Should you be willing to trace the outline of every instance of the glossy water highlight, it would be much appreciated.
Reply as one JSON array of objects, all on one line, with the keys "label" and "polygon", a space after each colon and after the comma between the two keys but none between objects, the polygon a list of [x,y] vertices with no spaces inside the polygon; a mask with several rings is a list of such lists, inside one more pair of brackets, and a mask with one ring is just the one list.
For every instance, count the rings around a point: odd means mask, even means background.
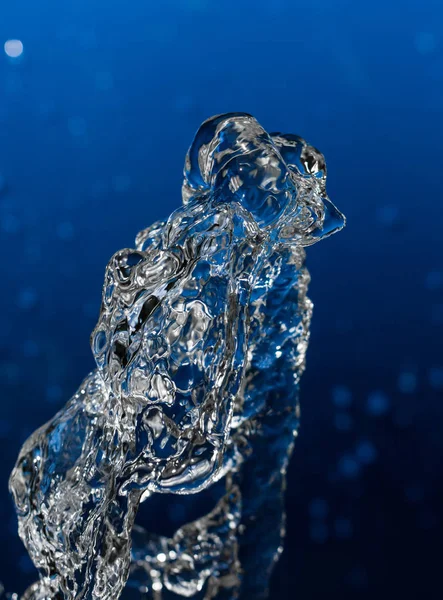
[{"label": "glossy water highlight", "polygon": [[[201,126],[186,157],[182,205],[164,222],[158,222],[138,234],[135,248],[116,252],[106,268],[100,317],[90,339],[97,366],[64,408],[25,442],[9,482],[19,518],[19,533],[42,577],[26,593],[25,598],[100,598],[112,600],[121,595],[165,600],[169,598],[266,598],[270,573],[281,551],[284,532],[283,494],[286,470],[298,424],[298,384],[305,365],[312,305],[306,294],[310,275],[304,265],[306,247],[344,227],[344,218],[326,195],[326,166],[322,154],[296,135],[267,134],[254,118],[242,112],[212,117]],[[172,535],[151,532],[137,516],[139,505],[163,494],[178,509],[181,497],[212,490],[209,511],[180,526]]]}]

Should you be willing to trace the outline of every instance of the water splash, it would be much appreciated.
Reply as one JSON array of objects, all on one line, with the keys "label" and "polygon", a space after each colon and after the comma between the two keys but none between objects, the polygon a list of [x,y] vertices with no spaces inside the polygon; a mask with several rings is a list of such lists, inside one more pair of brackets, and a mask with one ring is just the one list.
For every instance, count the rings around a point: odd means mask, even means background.
[{"label": "water splash", "polygon": [[[169,217],[138,234],[135,248],[118,251],[107,265],[100,316],[90,340],[97,365],[65,407],[25,442],[9,482],[19,518],[19,533],[41,577],[23,596],[32,599],[143,598],[156,600],[185,597],[203,599],[266,598],[270,572],[282,549],[284,530],[283,494],[286,469],[298,424],[298,384],[305,365],[312,305],[306,295],[309,279],[304,248],[342,228],[345,220],[326,195],[326,169],[323,155],[296,135],[267,134],[254,118],[241,112],[212,117],[200,127],[186,157],[182,206]],[[185,521],[171,534],[153,532],[143,523],[141,502],[152,508],[147,524],[155,522],[157,498],[166,499],[177,517],[181,507]],[[186,522],[186,497],[210,498],[202,514]]]}]

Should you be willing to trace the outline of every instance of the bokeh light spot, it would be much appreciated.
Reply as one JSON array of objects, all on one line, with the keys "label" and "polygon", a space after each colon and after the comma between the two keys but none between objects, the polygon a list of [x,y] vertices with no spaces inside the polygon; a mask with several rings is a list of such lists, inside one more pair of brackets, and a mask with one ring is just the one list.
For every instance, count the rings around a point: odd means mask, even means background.
[{"label": "bokeh light spot", "polygon": [[310,536],[312,541],[316,543],[322,544],[327,540],[328,534],[328,530],[326,525],[322,522],[313,522],[310,527]]},{"label": "bokeh light spot", "polygon": [[342,431],[348,431],[352,429],[353,423],[352,417],[349,414],[345,413],[338,413],[335,417],[335,426],[337,430]]},{"label": "bokeh light spot", "polygon": [[432,388],[436,390],[443,390],[443,367],[434,367],[429,370],[429,382]]},{"label": "bokeh light spot", "polygon": [[360,467],[358,463],[354,457],[350,455],[344,455],[339,461],[338,466],[338,470],[340,474],[347,478],[351,478],[356,477],[359,473]]},{"label": "bokeh light spot", "polygon": [[333,402],[336,406],[341,408],[345,408],[350,406],[352,402],[352,395],[350,389],[346,386],[342,385],[338,385],[333,387],[332,392],[332,398]]},{"label": "bokeh light spot", "polygon": [[406,394],[410,394],[415,392],[417,385],[417,375],[413,372],[405,371],[400,374],[398,380],[398,387],[401,392]]},{"label": "bokeh light spot", "polygon": [[358,443],[356,450],[356,455],[359,461],[364,464],[368,464],[372,463],[376,460],[377,456],[377,451],[373,444],[369,441],[362,441]]},{"label": "bokeh light spot", "polygon": [[319,519],[324,519],[328,515],[329,509],[327,501],[323,498],[313,498],[309,505],[309,513],[312,518]]},{"label": "bokeh light spot", "polygon": [[348,518],[344,517],[339,517],[334,521],[334,526],[335,532],[337,537],[341,539],[348,539],[352,537],[353,531],[352,523]]},{"label": "bokeh light spot", "polygon": [[415,37],[415,46],[418,53],[422,55],[426,55],[434,52],[437,46],[437,41],[436,37],[433,33],[429,32],[418,32]]},{"label": "bokeh light spot", "polygon": [[367,400],[367,409],[368,413],[374,416],[380,416],[386,413],[389,409],[390,402],[389,399],[385,393],[381,391],[375,391],[370,393]]},{"label": "bokeh light spot", "polygon": [[7,55],[12,58],[17,58],[21,56],[23,52],[23,44],[21,40],[15,39],[9,39],[4,44],[4,50]]},{"label": "bokeh light spot", "polygon": [[75,116],[68,119],[68,129],[70,133],[73,137],[77,137],[85,135],[87,128],[86,121],[84,118]]}]

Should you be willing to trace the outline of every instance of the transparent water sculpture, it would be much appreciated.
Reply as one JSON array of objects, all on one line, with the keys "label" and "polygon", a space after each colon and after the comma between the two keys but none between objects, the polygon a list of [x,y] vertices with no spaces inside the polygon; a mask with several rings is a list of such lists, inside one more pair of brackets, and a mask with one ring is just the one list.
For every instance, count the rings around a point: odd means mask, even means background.
[{"label": "transparent water sculpture", "polygon": [[285,476],[299,421],[298,391],[308,343],[312,304],[307,296],[308,277],[304,248],[344,227],[344,218],[327,197],[325,160],[321,153],[296,135],[269,134],[247,113],[232,113],[211,118],[200,127],[186,156],[181,206],[165,222],[158,222],[137,234],[135,248],[121,250],[112,257],[106,269],[100,315],[90,341],[98,369],[88,375],[67,405],[25,442],[9,482],[18,515],[20,535],[41,578],[24,593],[24,598],[77,600],[131,598],[162,600],[179,598],[252,600],[267,597],[270,573],[281,552],[284,533],[284,498]]}]

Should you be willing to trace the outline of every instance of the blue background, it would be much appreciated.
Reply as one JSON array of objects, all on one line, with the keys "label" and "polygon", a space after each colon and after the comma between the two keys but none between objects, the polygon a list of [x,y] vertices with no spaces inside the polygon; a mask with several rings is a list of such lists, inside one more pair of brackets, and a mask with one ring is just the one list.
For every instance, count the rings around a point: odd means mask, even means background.
[{"label": "blue background", "polygon": [[[344,0],[305,2],[294,0],[161,0],[108,0],[2,0],[0,12],[0,238],[1,265],[0,325],[0,577],[9,591],[21,591],[36,575],[16,534],[16,523],[6,481],[23,439],[61,407],[93,365],[88,339],[97,317],[105,264],[116,249],[132,245],[135,233],[179,205],[184,155],[195,131],[204,118],[226,111],[252,112],[266,129],[297,133],[324,151],[329,168],[329,196],[348,217],[347,230],[307,250],[312,280],[310,291],[315,307],[307,369],[302,384],[302,426],[289,473],[287,503],[289,515],[286,549],[273,579],[272,598],[313,600],[333,597],[366,599],[441,597],[443,476],[443,358],[441,347],[443,324],[442,186],[443,6],[440,1],[397,0],[367,3]],[[12,37],[24,41],[24,54],[13,60],[3,52],[3,43]]]}]

